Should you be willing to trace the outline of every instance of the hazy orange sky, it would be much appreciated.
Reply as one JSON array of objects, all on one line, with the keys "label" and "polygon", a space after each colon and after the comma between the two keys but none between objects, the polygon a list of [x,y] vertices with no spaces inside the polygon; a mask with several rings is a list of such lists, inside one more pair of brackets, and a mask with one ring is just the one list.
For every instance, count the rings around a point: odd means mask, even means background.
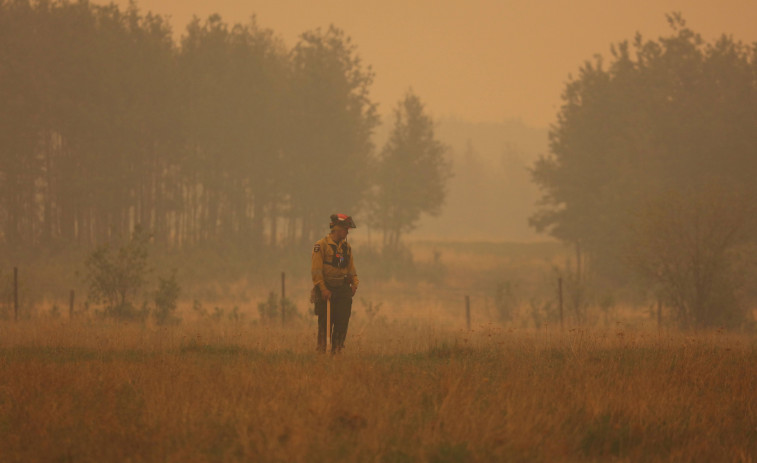
[{"label": "hazy orange sky", "polygon": [[[382,113],[387,115],[410,86],[422,99],[434,118],[454,116],[476,122],[497,122],[519,118],[530,126],[545,127],[554,121],[560,102],[560,95],[569,74],[574,73],[583,62],[597,53],[607,55],[611,44],[634,36],[638,30],[647,38],[656,38],[670,32],[664,14],[674,11],[682,12],[690,27],[709,41],[725,33],[745,42],[757,41],[757,2],[753,0],[622,0],[312,0],[137,0],[140,10],[169,16],[176,36],[180,36],[194,14],[202,18],[218,12],[227,23],[247,22],[254,13],[260,26],[272,29],[291,47],[303,31],[335,24],[352,37],[364,62],[371,65],[376,74],[372,95]],[[117,4],[126,6],[129,0],[117,0]]]}]

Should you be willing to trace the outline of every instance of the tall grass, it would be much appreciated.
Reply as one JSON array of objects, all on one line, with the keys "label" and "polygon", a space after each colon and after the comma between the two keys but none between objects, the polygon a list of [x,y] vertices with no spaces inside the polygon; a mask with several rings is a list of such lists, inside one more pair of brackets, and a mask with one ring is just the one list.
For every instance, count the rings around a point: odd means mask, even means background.
[{"label": "tall grass", "polygon": [[374,461],[378,462],[555,461],[756,461],[757,457],[757,343],[754,337],[714,332],[691,335],[623,330],[521,331],[484,325],[470,332],[420,322],[405,324],[386,322],[351,327],[346,352],[337,356],[316,354],[313,327],[284,328],[246,323],[189,323],[169,328],[72,321],[39,320],[0,324],[0,461]]},{"label": "tall grass", "polygon": [[[559,247],[540,245],[520,247],[483,243],[429,243],[413,246],[418,274],[411,278],[378,278],[367,264],[355,302],[345,352],[337,357],[315,353],[315,321],[307,302],[310,286],[308,275],[288,276],[287,293],[302,316],[292,316],[286,328],[258,319],[256,306],[281,285],[278,271],[253,281],[225,279],[188,287],[178,312],[183,321],[177,326],[119,323],[100,318],[77,303],[75,318],[68,319],[63,301],[57,310],[38,304],[16,323],[0,319],[0,462],[53,461],[159,461],[163,462],[304,461],[435,462],[546,461],[757,461],[757,339],[754,335],[719,332],[679,333],[664,319],[662,325],[643,308],[620,305],[597,316],[593,327],[578,326],[566,315],[565,332],[544,307],[557,297],[554,267],[564,261]],[[509,322],[498,317],[494,297],[498,283],[509,283],[518,306]],[[464,299],[470,295],[474,331],[465,331]]]}]

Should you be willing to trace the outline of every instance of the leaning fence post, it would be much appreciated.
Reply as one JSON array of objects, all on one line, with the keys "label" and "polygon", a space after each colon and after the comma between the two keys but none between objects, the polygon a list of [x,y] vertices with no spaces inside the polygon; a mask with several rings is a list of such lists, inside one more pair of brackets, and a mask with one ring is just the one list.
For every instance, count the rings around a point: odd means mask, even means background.
[{"label": "leaning fence post", "polygon": [[18,305],[19,307],[18,300],[18,268],[14,266],[14,321],[18,321]]},{"label": "leaning fence post", "polygon": [[466,320],[467,328],[470,332],[471,328],[471,324],[470,303],[470,297],[467,295],[465,295],[465,306]]}]

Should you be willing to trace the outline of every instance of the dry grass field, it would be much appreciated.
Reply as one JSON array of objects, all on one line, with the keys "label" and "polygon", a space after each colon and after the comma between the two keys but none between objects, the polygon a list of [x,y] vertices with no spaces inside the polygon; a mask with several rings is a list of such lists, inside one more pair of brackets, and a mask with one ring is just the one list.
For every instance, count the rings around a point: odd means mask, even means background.
[{"label": "dry grass field", "polygon": [[[96,317],[96,308],[83,310],[84,290],[77,288],[77,316],[69,320],[66,301],[30,302],[28,295],[50,278],[26,277],[21,320],[0,319],[0,462],[332,462],[480,462],[503,461],[544,462],[757,462],[757,336],[722,332],[679,333],[668,318],[660,327],[645,307],[619,306],[601,314],[595,307],[580,328],[567,313],[564,330],[543,308],[556,298],[555,268],[567,261],[554,246],[472,243],[450,244],[428,242],[412,246],[418,269],[430,278],[378,278],[383,270],[365,254],[361,288],[355,301],[345,352],[336,356],[315,353],[315,318],[307,312],[309,285],[306,275],[287,279],[287,293],[302,315],[283,328],[278,320],[266,324],[258,318],[257,305],[280,287],[278,271],[262,279],[208,284],[183,283],[179,325],[160,327],[148,322],[118,323]],[[519,308],[507,322],[497,310],[495,289],[503,283],[509,284]],[[472,330],[466,328],[464,296],[471,298]]]},{"label": "dry grass field", "polygon": [[478,325],[471,331],[420,322],[382,321],[367,325],[358,318],[351,327],[346,351],[337,356],[315,354],[313,326],[303,323],[287,329],[250,323],[184,321],[180,326],[161,328],[147,325],[43,319],[0,323],[0,462],[101,462],[105,461],[218,462],[358,461],[362,462],[617,461],[711,461],[757,462],[757,340],[753,337],[716,332],[689,335],[618,327],[610,330],[505,329],[493,324]]}]

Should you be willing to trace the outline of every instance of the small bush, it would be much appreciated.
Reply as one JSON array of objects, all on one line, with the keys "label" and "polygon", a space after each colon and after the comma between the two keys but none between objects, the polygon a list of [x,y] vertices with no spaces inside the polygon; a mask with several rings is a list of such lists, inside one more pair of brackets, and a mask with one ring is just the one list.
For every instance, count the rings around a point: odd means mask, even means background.
[{"label": "small bush", "polygon": [[193,306],[192,308],[195,313],[196,313],[198,317],[203,318],[207,318],[209,315],[207,310],[203,307],[201,302],[195,299],[193,302]]},{"label": "small bush", "polygon": [[281,313],[282,303],[283,301],[284,315],[284,321],[289,322],[301,318],[301,317],[296,307],[288,298],[284,298],[282,302],[275,292],[270,292],[267,301],[258,304],[258,310],[261,321],[266,322],[281,320]]},{"label": "small bush", "polygon": [[180,288],[176,280],[176,272],[174,271],[169,278],[159,278],[159,285],[154,295],[154,299],[155,307],[153,315],[157,324],[161,325],[174,324],[178,324],[181,320],[175,316],[175,311],[177,307],[177,302],[180,292]]},{"label": "small bush", "polygon": [[377,317],[383,303],[374,304],[374,301],[368,301],[365,299],[361,299],[361,301],[366,307],[365,311],[368,319],[369,324]]},{"label": "small bush", "polygon": [[92,302],[104,304],[103,316],[124,320],[133,319],[145,319],[144,309],[136,309],[132,303],[143,289],[146,282],[147,266],[147,244],[149,237],[140,227],[136,227],[129,241],[117,249],[113,249],[110,244],[105,244],[97,248],[85,262],[86,270],[86,280],[89,285],[89,298]]},{"label": "small bush", "polygon": [[127,303],[117,305],[112,307],[108,306],[103,310],[97,310],[94,315],[104,318],[110,318],[121,321],[131,321],[144,322],[148,317],[150,310],[146,303],[140,308],[136,308],[131,302],[125,302]]}]

